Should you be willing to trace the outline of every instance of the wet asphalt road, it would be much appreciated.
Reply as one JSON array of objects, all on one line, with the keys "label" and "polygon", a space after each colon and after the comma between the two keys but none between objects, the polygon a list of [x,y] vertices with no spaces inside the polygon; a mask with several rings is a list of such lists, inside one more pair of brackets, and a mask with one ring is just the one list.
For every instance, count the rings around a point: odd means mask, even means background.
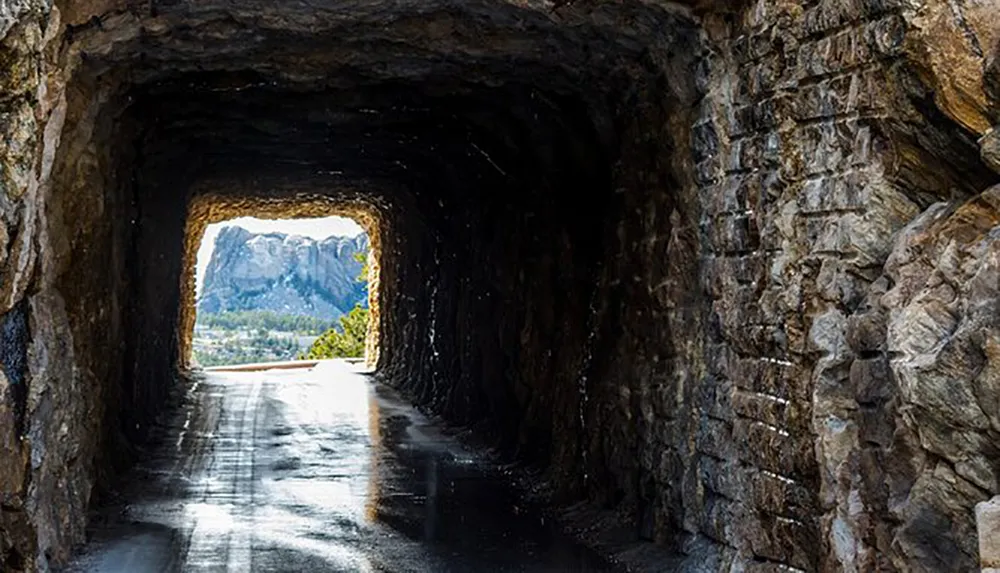
[{"label": "wet asphalt road", "polygon": [[312,369],[210,374],[191,389],[187,406],[180,412],[164,443],[129,478],[121,491],[127,505],[93,527],[91,544],[69,570],[75,573],[248,572],[537,572],[609,570],[598,557],[545,523],[538,515],[519,509],[516,496],[487,465],[443,435],[422,416],[344,362],[324,362]]}]

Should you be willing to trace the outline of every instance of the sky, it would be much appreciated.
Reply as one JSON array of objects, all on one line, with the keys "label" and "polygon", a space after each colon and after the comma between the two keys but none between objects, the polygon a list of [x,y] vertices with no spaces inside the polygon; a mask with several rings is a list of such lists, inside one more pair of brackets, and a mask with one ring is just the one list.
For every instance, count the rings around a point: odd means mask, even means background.
[{"label": "sky", "polygon": [[330,236],[355,236],[363,232],[362,228],[350,218],[334,217],[307,219],[276,219],[272,220],[244,217],[209,225],[206,230],[198,251],[196,268],[197,274],[197,293],[201,293],[203,279],[213,251],[215,240],[221,229],[227,226],[239,226],[254,233],[276,232],[306,236],[316,239],[324,239]]}]

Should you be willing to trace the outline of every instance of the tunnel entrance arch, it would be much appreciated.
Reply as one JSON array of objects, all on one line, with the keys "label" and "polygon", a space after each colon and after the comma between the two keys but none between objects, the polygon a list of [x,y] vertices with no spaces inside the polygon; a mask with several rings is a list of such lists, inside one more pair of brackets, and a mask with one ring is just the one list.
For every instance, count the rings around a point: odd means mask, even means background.
[{"label": "tunnel entrance arch", "polygon": [[197,256],[206,228],[210,225],[241,217],[253,217],[271,219],[315,218],[337,216],[353,219],[369,237],[370,252],[368,266],[368,302],[370,322],[365,347],[365,362],[370,365],[377,364],[379,356],[382,294],[379,281],[382,240],[381,226],[386,223],[376,209],[359,201],[351,202],[328,195],[291,193],[271,196],[249,195],[237,196],[214,193],[205,193],[194,196],[189,203],[187,221],[185,228],[183,273],[181,277],[181,298],[178,321],[178,332],[180,367],[187,370],[192,367],[192,340],[197,314],[196,272]]}]

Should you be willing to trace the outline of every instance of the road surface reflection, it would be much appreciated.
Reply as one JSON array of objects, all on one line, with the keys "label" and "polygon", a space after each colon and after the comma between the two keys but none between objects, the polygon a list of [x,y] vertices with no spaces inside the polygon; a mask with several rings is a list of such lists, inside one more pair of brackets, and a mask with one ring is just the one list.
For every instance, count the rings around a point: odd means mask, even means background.
[{"label": "road surface reflection", "polygon": [[444,435],[428,420],[345,362],[324,362],[312,369],[208,374],[193,390],[158,448],[126,480],[119,504],[106,507],[95,521],[92,544],[69,571],[118,573],[173,572],[278,572],[343,571],[348,572],[609,571],[598,557],[547,525],[535,514],[518,510],[517,497],[485,463]]}]

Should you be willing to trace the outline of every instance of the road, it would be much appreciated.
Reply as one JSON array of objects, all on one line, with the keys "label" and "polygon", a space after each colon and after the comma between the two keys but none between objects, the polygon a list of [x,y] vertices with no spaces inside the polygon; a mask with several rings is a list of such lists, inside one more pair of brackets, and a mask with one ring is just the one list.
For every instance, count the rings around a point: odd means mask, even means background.
[{"label": "road", "polygon": [[68,571],[75,573],[248,572],[540,572],[609,570],[599,558],[547,524],[535,513],[520,508],[513,490],[483,461],[440,432],[431,422],[347,362],[324,362],[311,369],[211,373],[191,387],[185,405],[167,431],[166,438],[132,473],[121,488],[122,503],[96,520],[89,545]]}]

